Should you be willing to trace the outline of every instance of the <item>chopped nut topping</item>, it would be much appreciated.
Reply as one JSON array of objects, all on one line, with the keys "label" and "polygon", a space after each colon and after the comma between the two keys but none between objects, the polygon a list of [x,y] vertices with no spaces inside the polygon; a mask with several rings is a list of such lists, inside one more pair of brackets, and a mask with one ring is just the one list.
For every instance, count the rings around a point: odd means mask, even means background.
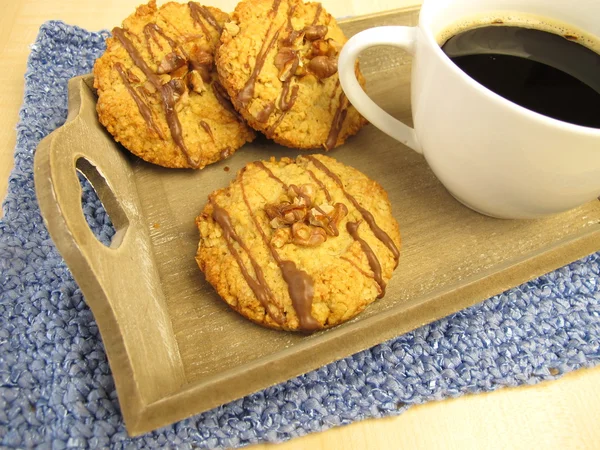
[{"label": "chopped nut topping", "polygon": [[329,44],[329,49],[327,53],[327,56],[333,56],[338,55],[342,48],[342,44],[341,44],[333,39],[334,38],[330,38],[325,41]]},{"label": "chopped nut topping", "polygon": [[190,89],[199,94],[202,94],[206,89],[202,77],[197,71],[193,70],[187,74],[187,82]]},{"label": "chopped nut topping", "polygon": [[[318,207],[326,214],[328,214],[333,211],[334,211],[334,207],[331,205],[327,203],[324,203]],[[316,211],[316,209],[314,208],[312,209]]]},{"label": "chopped nut topping", "polygon": [[325,56],[329,54],[332,48],[330,42],[325,40],[319,39],[314,41],[313,41],[311,46],[310,53],[311,57],[321,56]]},{"label": "chopped nut topping", "polygon": [[156,73],[161,74],[170,73],[179,68],[186,65],[187,61],[185,59],[175,52],[170,52],[164,57],[159,66]]},{"label": "chopped nut topping", "polygon": [[270,221],[270,224],[273,229],[283,228],[281,227],[286,227],[286,225],[280,218],[276,217]]},{"label": "chopped nut topping", "polygon": [[326,241],[327,237],[325,231],[321,228],[313,227],[301,222],[297,222],[292,225],[291,231],[292,233],[292,242],[298,245],[310,247],[314,247],[319,245]]},{"label": "chopped nut topping", "polygon": [[184,82],[180,79],[176,78],[174,78],[168,82],[167,85],[172,89],[174,101],[177,102],[182,95],[186,92],[186,86]]},{"label": "chopped nut topping", "polygon": [[294,204],[288,202],[284,202],[278,205],[268,204],[265,207],[265,211],[270,219],[278,219],[285,224],[290,225],[296,222],[301,221],[306,217],[307,211],[307,206],[304,205]]},{"label": "chopped nut topping", "polygon": [[294,59],[296,56],[296,51],[289,47],[282,47],[276,55],[274,60],[274,64],[278,69],[282,69],[287,62]]},{"label": "chopped nut topping", "polygon": [[319,206],[315,206],[316,189],[314,185],[307,183],[299,186],[290,185],[287,192],[281,195],[277,204],[268,204],[263,208],[270,221],[270,227],[275,230],[271,242],[275,247],[279,248],[289,242],[299,245],[313,247],[325,242],[328,236],[339,236],[338,227],[343,218],[348,214],[348,209],[342,202],[332,205],[325,203]]},{"label": "chopped nut topping", "polygon": [[287,62],[286,62],[279,72],[278,77],[280,81],[284,82],[291,78],[294,75],[299,64],[299,60],[297,57]]},{"label": "chopped nut topping", "polygon": [[296,70],[300,63],[298,56],[296,51],[289,47],[282,47],[278,52],[275,57],[274,63],[276,67],[279,71],[278,77],[281,81],[285,81],[295,74]]},{"label": "chopped nut topping", "polygon": [[287,195],[296,202],[296,200],[302,204],[308,206],[312,205],[314,200],[315,192],[313,185],[309,184],[304,184],[299,187],[295,185],[289,186]]},{"label": "chopped nut topping", "polygon": [[302,45],[302,42],[304,38],[305,34],[303,30],[293,30],[290,34],[281,41],[279,42],[285,46],[292,47],[296,48]]},{"label": "chopped nut topping", "polygon": [[190,61],[192,64],[205,66],[209,67],[213,65],[214,60],[211,54],[196,47],[194,51],[190,55]]},{"label": "chopped nut topping", "polygon": [[232,37],[237,35],[239,33],[240,29],[238,25],[232,22],[226,22],[224,25],[225,30],[229,33]]},{"label": "chopped nut topping", "polygon": [[315,41],[324,38],[328,31],[328,27],[325,25],[312,25],[305,28],[305,36],[307,40],[311,41]]},{"label": "chopped nut topping", "polygon": [[305,66],[304,65],[300,63],[296,69],[294,75],[301,77],[307,74],[307,71]]},{"label": "chopped nut topping", "polygon": [[313,208],[309,211],[308,218],[310,224],[324,229],[327,235],[334,236],[339,235],[338,227],[340,222],[348,213],[347,207],[342,203],[336,203],[334,207],[330,205],[326,204],[320,206],[319,209]]},{"label": "chopped nut topping", "polygon": [[161,85],[165,85],[166,84],[170,81],[172,77],[168,74],[161,74],[157,77],[159,77],[161,84]]},{"label": "chopped nut topping", "polygon": [[317,56],[312,58],[308,66],[309,70],[315,74],[318,78],[323,79],[327,78],[333,75],[337,72],[337,61],[333,58],[325,56]]},{"label": "chopped nut topping", "polygon": [[211,54],[196,47],[190,53],[190,63],[191,69],[196,70],[200,75],[205,83],[211,82],[211,77],[210,72],[213,70],[214,60]]},{"label": "chopped nut topping", "polygon": [[275,232],[271,238],[271,244],[276,248],[281,248],[287,243],[291,240],[291,230],[288,226],[284,228],[278,228]]}]

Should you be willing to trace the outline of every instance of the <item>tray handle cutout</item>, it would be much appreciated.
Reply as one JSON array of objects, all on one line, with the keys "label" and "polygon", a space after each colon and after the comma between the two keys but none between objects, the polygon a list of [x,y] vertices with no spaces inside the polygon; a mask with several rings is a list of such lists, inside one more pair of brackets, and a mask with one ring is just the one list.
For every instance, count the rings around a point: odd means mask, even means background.
[{"label": "tray handle cutout", "polygon": [[[114,233],[110,241],[109,247],[113,249],[119,248],[127,232],[129,225],[129,219],[121,206],[115,193],[110,187],[106,179],[96,166],[87,157],[81,157],[76,160],[75,166],[77,171],[85,178],[97,195],[111,221]],[[100,238],[96,235],[97,239],[102,242]]]}]

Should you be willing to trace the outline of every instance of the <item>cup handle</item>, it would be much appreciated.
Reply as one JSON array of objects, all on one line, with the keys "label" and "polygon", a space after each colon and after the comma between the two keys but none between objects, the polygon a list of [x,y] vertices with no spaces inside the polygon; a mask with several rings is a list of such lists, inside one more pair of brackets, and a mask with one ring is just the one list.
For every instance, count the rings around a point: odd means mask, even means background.
[{"label": "cup handle", "polygon": [[367,120],[390,136],[411,148],[417,152],[422,154],[422,149],[417,139],[415,130],[390,115],[377,105],[364,91],[358,81],[355,72],[355,62],[361,52],[367,48],[380,45],[389,45],[401,48],[411,54],[415,54],[417,35],[417,28],[401,26],[386,26],[367,29],[353,36],[344,46],[340,54],[338,62],[338,68],[340,83],[350,102]]}]

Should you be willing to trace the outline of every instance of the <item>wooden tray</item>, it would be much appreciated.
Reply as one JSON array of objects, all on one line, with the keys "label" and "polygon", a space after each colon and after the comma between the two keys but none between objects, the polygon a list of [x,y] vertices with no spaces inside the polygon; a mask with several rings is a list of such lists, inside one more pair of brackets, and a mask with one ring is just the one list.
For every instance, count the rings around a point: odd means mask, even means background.
[{"label": "wooden tray", "polygon": [[[227,160],[200,171],[169,170],[147,164],[123,151],[97,122],[91,76],[72,79],[69,85],[69,116],[66,124],[41,142],[35,157],[36,194],[49,232],[71,270],[97,320],[112,369],[125,422],[130,435],[138,435],[273,385],[401,334],[466,307],[600,249],[600,201],[552,218],[534,221],[508,221],[483,217],[456,202],[435,178],[422,157],[370,126],[330,155],[378,180],[389,194],[403,237],[400,262],[384,298],[373,304],[355,320],[336,328],[308,336],[262,329],[230,311],[206,282],[194,259],[199,238],[193,221],[213,190],[226,186],[244,164],[273,155],[294,157],[298,152],[259,139]],[[410,59],[394,49],[380,48],[365,52],[361,62],[372,98],[398,118],[410,122]],[[117,231],[110,248],[98,242],[87,225],[81,209],[81,191],[76,171],[82,172],[96,189]],[[342,26],[348,35],[378,25],[416,25],[418,12],[415,8],[344,21]]]}]

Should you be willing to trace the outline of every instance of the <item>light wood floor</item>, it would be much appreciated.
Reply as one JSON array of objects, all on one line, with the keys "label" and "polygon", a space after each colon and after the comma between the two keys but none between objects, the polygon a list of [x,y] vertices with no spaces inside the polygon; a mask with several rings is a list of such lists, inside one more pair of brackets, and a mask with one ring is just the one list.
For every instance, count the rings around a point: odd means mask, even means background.
[{"label": "light wood floor", "polygon": [[[429,448],[474,449],[490,448],[507,449],[522,448],[533,449],[600,448],[600,368],[581,370],[559,380],[532,387],[523,387],[418,406],[395,418],[367,421],[296,439],[274,448],[285,450],[310,448],[315,449],[370,449]],[[23,78],[30,44],[34,42],[40,24],[47,20],[58,19],[92,30],[112,28],[131,12],[140,0],[2,0],[0,20],[0,197],[4,197],[8,176],[12,167],[16,125],[23,94]],[[366,14],[409,5],[416,0],[323,0],[325,7],[336,17]],[[237,0],[205,0],[205,4],[214,4],[224,10],[232,10]],[[253,449],[268,449],[271,445],[259,445]]]}]

